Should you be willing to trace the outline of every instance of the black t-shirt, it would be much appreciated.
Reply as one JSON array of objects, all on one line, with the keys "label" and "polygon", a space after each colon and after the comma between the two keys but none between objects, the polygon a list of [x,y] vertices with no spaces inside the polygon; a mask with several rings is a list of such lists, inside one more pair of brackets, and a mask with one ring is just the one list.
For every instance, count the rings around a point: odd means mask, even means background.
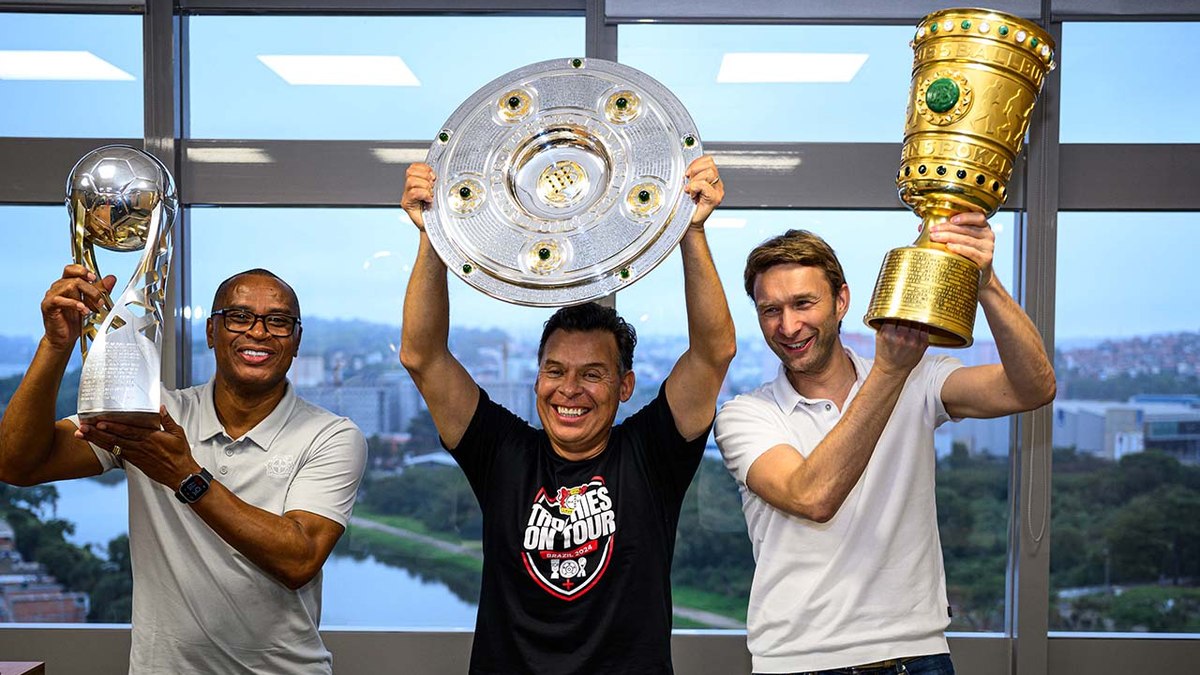
[{"label": "black t-shirt", "polygon": [[470,667],[472,675],[511,674],[560,675],[602,673],[621,675],[672,673],[669,642],[672,617],[670,570],[682,499],[702,457],[707,433],[688,443],[678,433],[662,387],[657,398],[613,429],[605,450],[589,460],[567,461],[553,452],[546,434],[490,400],[484,391],[464,437],[452,452],[471,484],[483,511],[483,579]]}]

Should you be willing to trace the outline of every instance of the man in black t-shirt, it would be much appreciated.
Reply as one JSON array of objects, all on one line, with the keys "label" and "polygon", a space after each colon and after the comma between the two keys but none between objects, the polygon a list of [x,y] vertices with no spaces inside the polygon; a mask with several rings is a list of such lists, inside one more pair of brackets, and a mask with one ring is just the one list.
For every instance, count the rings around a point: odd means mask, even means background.
[{"label": "man in black t-shirt", "polygon": [[484,568],[470,672],[474,674],[669,674],[671,613],[670,568],[682,499],[701,458],[720,386],[735,350],[734,327],[704,234],[703,223],[725,195],[714,162],[706,155],[688,166],[686,191],[698,205],[681,243],[690,342],[652,402],[614,427],[618,406],[633,394],[635,331],[612,310],[594,303],[559,310],[546,322],[538,352],[539,371],[535,385],[540,431],[490,400],[448,349],[449,317],[447,273],[424,231],[423,210],[431,201],[435,176],[426,164],[409,167],[402,205],[420,231],[419,247],[405,298],[401,359],[425,399],[441,438],[469,479],[483,511]]}]

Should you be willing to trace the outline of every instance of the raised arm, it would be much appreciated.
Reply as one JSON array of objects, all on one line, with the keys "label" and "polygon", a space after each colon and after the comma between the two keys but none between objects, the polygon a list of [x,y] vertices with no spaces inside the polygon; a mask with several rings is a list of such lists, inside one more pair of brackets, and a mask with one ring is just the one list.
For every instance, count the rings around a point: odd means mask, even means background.
[{"label": "raised arm", "polygon": [[21,486],[99,474],[103,468],[89,445],[74,436],[75,426],[67,421],[56,421],[55,404],[64,372],[76,342],[80,337],[83,315],[102,309],[102,289],[111,292],[116,280],[111,275],[99,281],[81,265],[69,265],[64,270],[62,277],[51,286],[41,303],[44,331],[33,360],[4,412],[0,425],[0,481]]},{"label": "raised arm", "polygon": [[[827,522],[835,515],[863,473],[890,418],[908,377],[928,347],[928,333],[921,328],[885,323],[877,333],[875,362],[865,381],[839,421],[806,458],[790,444],[775,445],[753,462],[747,474],[746,484],[756,494],[776,508],[796,516],[819,522]],[[733,418],[726,421],[724,409],[718,430],[718,442],[724,446],[729,440],[724,436],[741,431],[753,443],[753,420]]]},{"label": "raised arm", "polygon": [[948,413],[954,417],[991,418],[1035,409],[1053,401],[1056,391],[1055,375],[1040,335],[1032,321],[992,272],[994,235],[985,217],[977,214],[958,214],[945,224],[934,226],[930,238],[946,245],[952,251],[972,259],[981,269],[980,301],[1000,357],[1000,363],[958,369],[947,378],[942,390],[942,399]]},{"label": "raised arm", "polygon": [[705,237],[704,223],[723,198],[724,188],[712,158],[706,155],[693,161],[686,173],[689,183],[684,189],[695,200],[697,207],[680,245],[682,255],[689,342],[688,348],[676,363],[666,381],[667,397],[677,429],[682,436],[690,440],[705,432],[712,420],[719,391],[729,365],[735,355],[736,341],[733,323],[725,296]]},{"label": "raised arm", "polygon": [[434,250],[425,230],[423,211],[432,201],[436,176],[428,165],[417,163],[409,167],[401,205],[419,230],[419,247],[409,281],[404,302],[400,358],[424,399],[441,438],[451,448],[456,447],[466,431],[478,404],[479,390],[471,376],[449,350],[449,310],[447,269]]}]

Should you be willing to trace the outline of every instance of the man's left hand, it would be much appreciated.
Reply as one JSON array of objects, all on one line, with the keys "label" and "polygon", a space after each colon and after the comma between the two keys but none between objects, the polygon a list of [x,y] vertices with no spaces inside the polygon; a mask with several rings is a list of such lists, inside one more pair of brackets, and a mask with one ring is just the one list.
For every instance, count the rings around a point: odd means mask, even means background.
[{"label": "man's left hand", "polygon": [[952,252],[964,256],[976,264],[980,270],[980,287],[984,286],[991,280],[995,241],[995,236],[984,214],[980,213],[960,213],[945,222],[931,226],[930,237],[932,241],[943,244]]},{"label": "man's left hand", "polygon": [[691,163],[684,174],[688,181],[684,189],[687,194],[692,197],[696,207],[690,222],[690,227],[697,229],[703,229],[704,223],[715,208],[722,202],[725,192],[724,185],[720,178],[715,162],[710,155],[703,155]]},{"label": "man's left hand", "polygon": [[162,429],[153,429],[102,419],[81,422],[76,436],[107,450],[124,461],[136,467],[153,480],[175,490],[188,475],[199,472],[201,467],[192,456],[190,446],[183,429],[171,418],[164,405],[160,410]]}]

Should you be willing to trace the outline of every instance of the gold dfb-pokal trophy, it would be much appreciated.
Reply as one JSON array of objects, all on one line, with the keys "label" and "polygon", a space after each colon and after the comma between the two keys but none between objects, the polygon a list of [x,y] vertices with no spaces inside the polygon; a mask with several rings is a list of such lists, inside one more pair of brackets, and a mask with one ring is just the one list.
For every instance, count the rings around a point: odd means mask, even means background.
[{"label": "gold dfb-pokal trophy", "polygon": [[930,240],[930,226],[961,212],[981,212],[990,217],[1006,199],[1014,161],[1021,149],[1032,111],[1046,75],[1054,68],[1054,45],[1048,34],[1034,23],[1007,14],[984,9],[947,9],[928,15],[920,23],[913,41],[914,59],[901,162],[897,182],[900,199],[922,219],[921,234],[912,246],[894,249],[886,254],[864,322],[876,330],[886,321],[907,321],[925,325],[929,329],[931,346],[970,347],[979,291],[980,271],[975,263]]},{"label": "gold dfb-pokal trophy", "polygon": [[73,261],[101,277],[93,246],[119,252],[143,251],[139,263],[116,302],[105,292],[102,310],[85,316],[80,339],[83,363],[78,394],[78,413],[81,419],[101,417],[126,421],[145,426],[158,426],[160,399],[160,375],[163,311],[171,254],[171,236],[178,205],[174,182],[168,169],[152,155],[128,146],[110,144],[87,153],[73,168],[66,184],[66,204],[71,217]]}]

